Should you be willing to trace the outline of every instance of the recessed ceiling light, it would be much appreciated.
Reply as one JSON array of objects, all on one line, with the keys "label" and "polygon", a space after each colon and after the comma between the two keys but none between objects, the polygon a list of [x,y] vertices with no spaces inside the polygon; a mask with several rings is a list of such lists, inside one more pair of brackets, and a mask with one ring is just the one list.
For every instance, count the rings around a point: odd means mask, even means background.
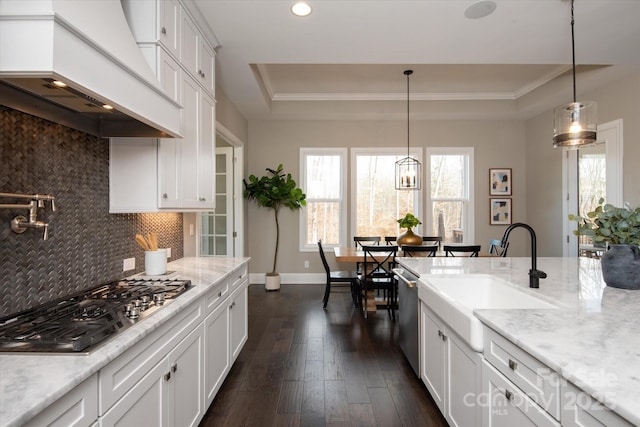
[{"label": "recessed ceiling light", "polygon": [[468,7],[465,11],[465,16],[469,19],[477,19],[485,17],[489,15],[495,11],[497,6],[495,2],[487,0],[477,2]]},{"label": "recessed ceiling light", "polygon": [[300,1],[302,2],[296,2],[291,8],[292,13],[297,16],[302,16],[300,17],[308,16],[311,12],[312,10],[310,5],[305,2]]},{"label": "recessed ceiling light", "polygon": [[66,87],[67,85],[67,84],[61,81],[57,80],[53,80],[52,83],[54,85],[58,87]]},{"label": "recessed ceiling light", "polygon": [[101,106],[105,109],[109,110],[113,110],[114,108],[114,107],[108,104],[103,104],[103,106]]}]

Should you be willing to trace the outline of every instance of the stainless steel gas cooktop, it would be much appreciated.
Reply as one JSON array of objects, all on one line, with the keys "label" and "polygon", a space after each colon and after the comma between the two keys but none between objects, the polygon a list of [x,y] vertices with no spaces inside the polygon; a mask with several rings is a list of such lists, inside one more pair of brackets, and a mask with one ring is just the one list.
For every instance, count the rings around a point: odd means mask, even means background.
[{"label": "stainless steel gas cooktop", "polygon": [[86,353],[100,343],[140,321],[170,303],[181,294],[192,288],[190,280],[134,280],[117,281],[95,287],[37,307],[0,319],[0,352],[21,352]]}]

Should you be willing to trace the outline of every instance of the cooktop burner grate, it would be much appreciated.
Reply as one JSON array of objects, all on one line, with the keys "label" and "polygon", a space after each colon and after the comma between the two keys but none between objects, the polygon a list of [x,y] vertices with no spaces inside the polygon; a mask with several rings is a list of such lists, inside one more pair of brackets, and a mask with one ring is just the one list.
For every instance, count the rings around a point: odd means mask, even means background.
[{"label": "cooktop burner grate", "polygon": [[42,352],[73,353],[86,352],[97,344],[147,317],[191,288],[191,282],[187,280],[166,280],[162,281],[140,280],[122,280],[98,286],[40,306],[0,319],[0,352]]}]

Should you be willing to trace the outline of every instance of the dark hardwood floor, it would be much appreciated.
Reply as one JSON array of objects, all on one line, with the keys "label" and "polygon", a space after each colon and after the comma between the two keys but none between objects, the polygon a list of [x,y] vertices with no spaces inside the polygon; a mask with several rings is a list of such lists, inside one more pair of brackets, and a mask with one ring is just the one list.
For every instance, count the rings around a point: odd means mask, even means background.
[{"label": "dark hardwood floor", "polygon": [[398,329],[395,321],[390,318],[384,309],[364,319],[352,304],[350,294],[342,289],[332,291],[326,311],[321,308],[324,285],[283,285],[280,291],[266,292],[263,286],[255,285],[249,287],[249,336],[248,341],[199,427],[227,426],[447,426],[425,387],[413,372],[397,344]]}]

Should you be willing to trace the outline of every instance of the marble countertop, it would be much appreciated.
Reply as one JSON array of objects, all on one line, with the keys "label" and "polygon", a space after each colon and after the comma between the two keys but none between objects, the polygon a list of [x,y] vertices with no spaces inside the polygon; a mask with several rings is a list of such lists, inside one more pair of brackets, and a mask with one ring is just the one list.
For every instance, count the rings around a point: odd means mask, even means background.
[{"label": "marble countertop", "polygon": [[573,383],[635,425],[640,425],[640,312],[640,291],[626,290],[607,287],[602,278],[599,260],[584,258],[538,258],[537,267],[548,274],[548,278],[540,280],[540,289],[531,289],[528,285],[528,271],[531,266],[530,258],[399,258],[400,264],[418,276],[437,274],[491,274],[511,282],[523,290],[557,306],[559,310],[477,310],[473,313],[485,324],[498,332],[559,373],[561,377]]},{"label": "marble countertop", "polygon": [[171,303],[101,345],[86,355],[16,354],[0,354],[0,427],[11,427],[21,425],[88,378],[143,338],[151,333],[184,308],[200,298],[205,293],[218,285],[229,273],[247,263],[250,258],[201,257],[203,258],[182,258],[168,264],[168,270],[178,272],[177,278],[190,280],[195,288],[185,293]]}]

